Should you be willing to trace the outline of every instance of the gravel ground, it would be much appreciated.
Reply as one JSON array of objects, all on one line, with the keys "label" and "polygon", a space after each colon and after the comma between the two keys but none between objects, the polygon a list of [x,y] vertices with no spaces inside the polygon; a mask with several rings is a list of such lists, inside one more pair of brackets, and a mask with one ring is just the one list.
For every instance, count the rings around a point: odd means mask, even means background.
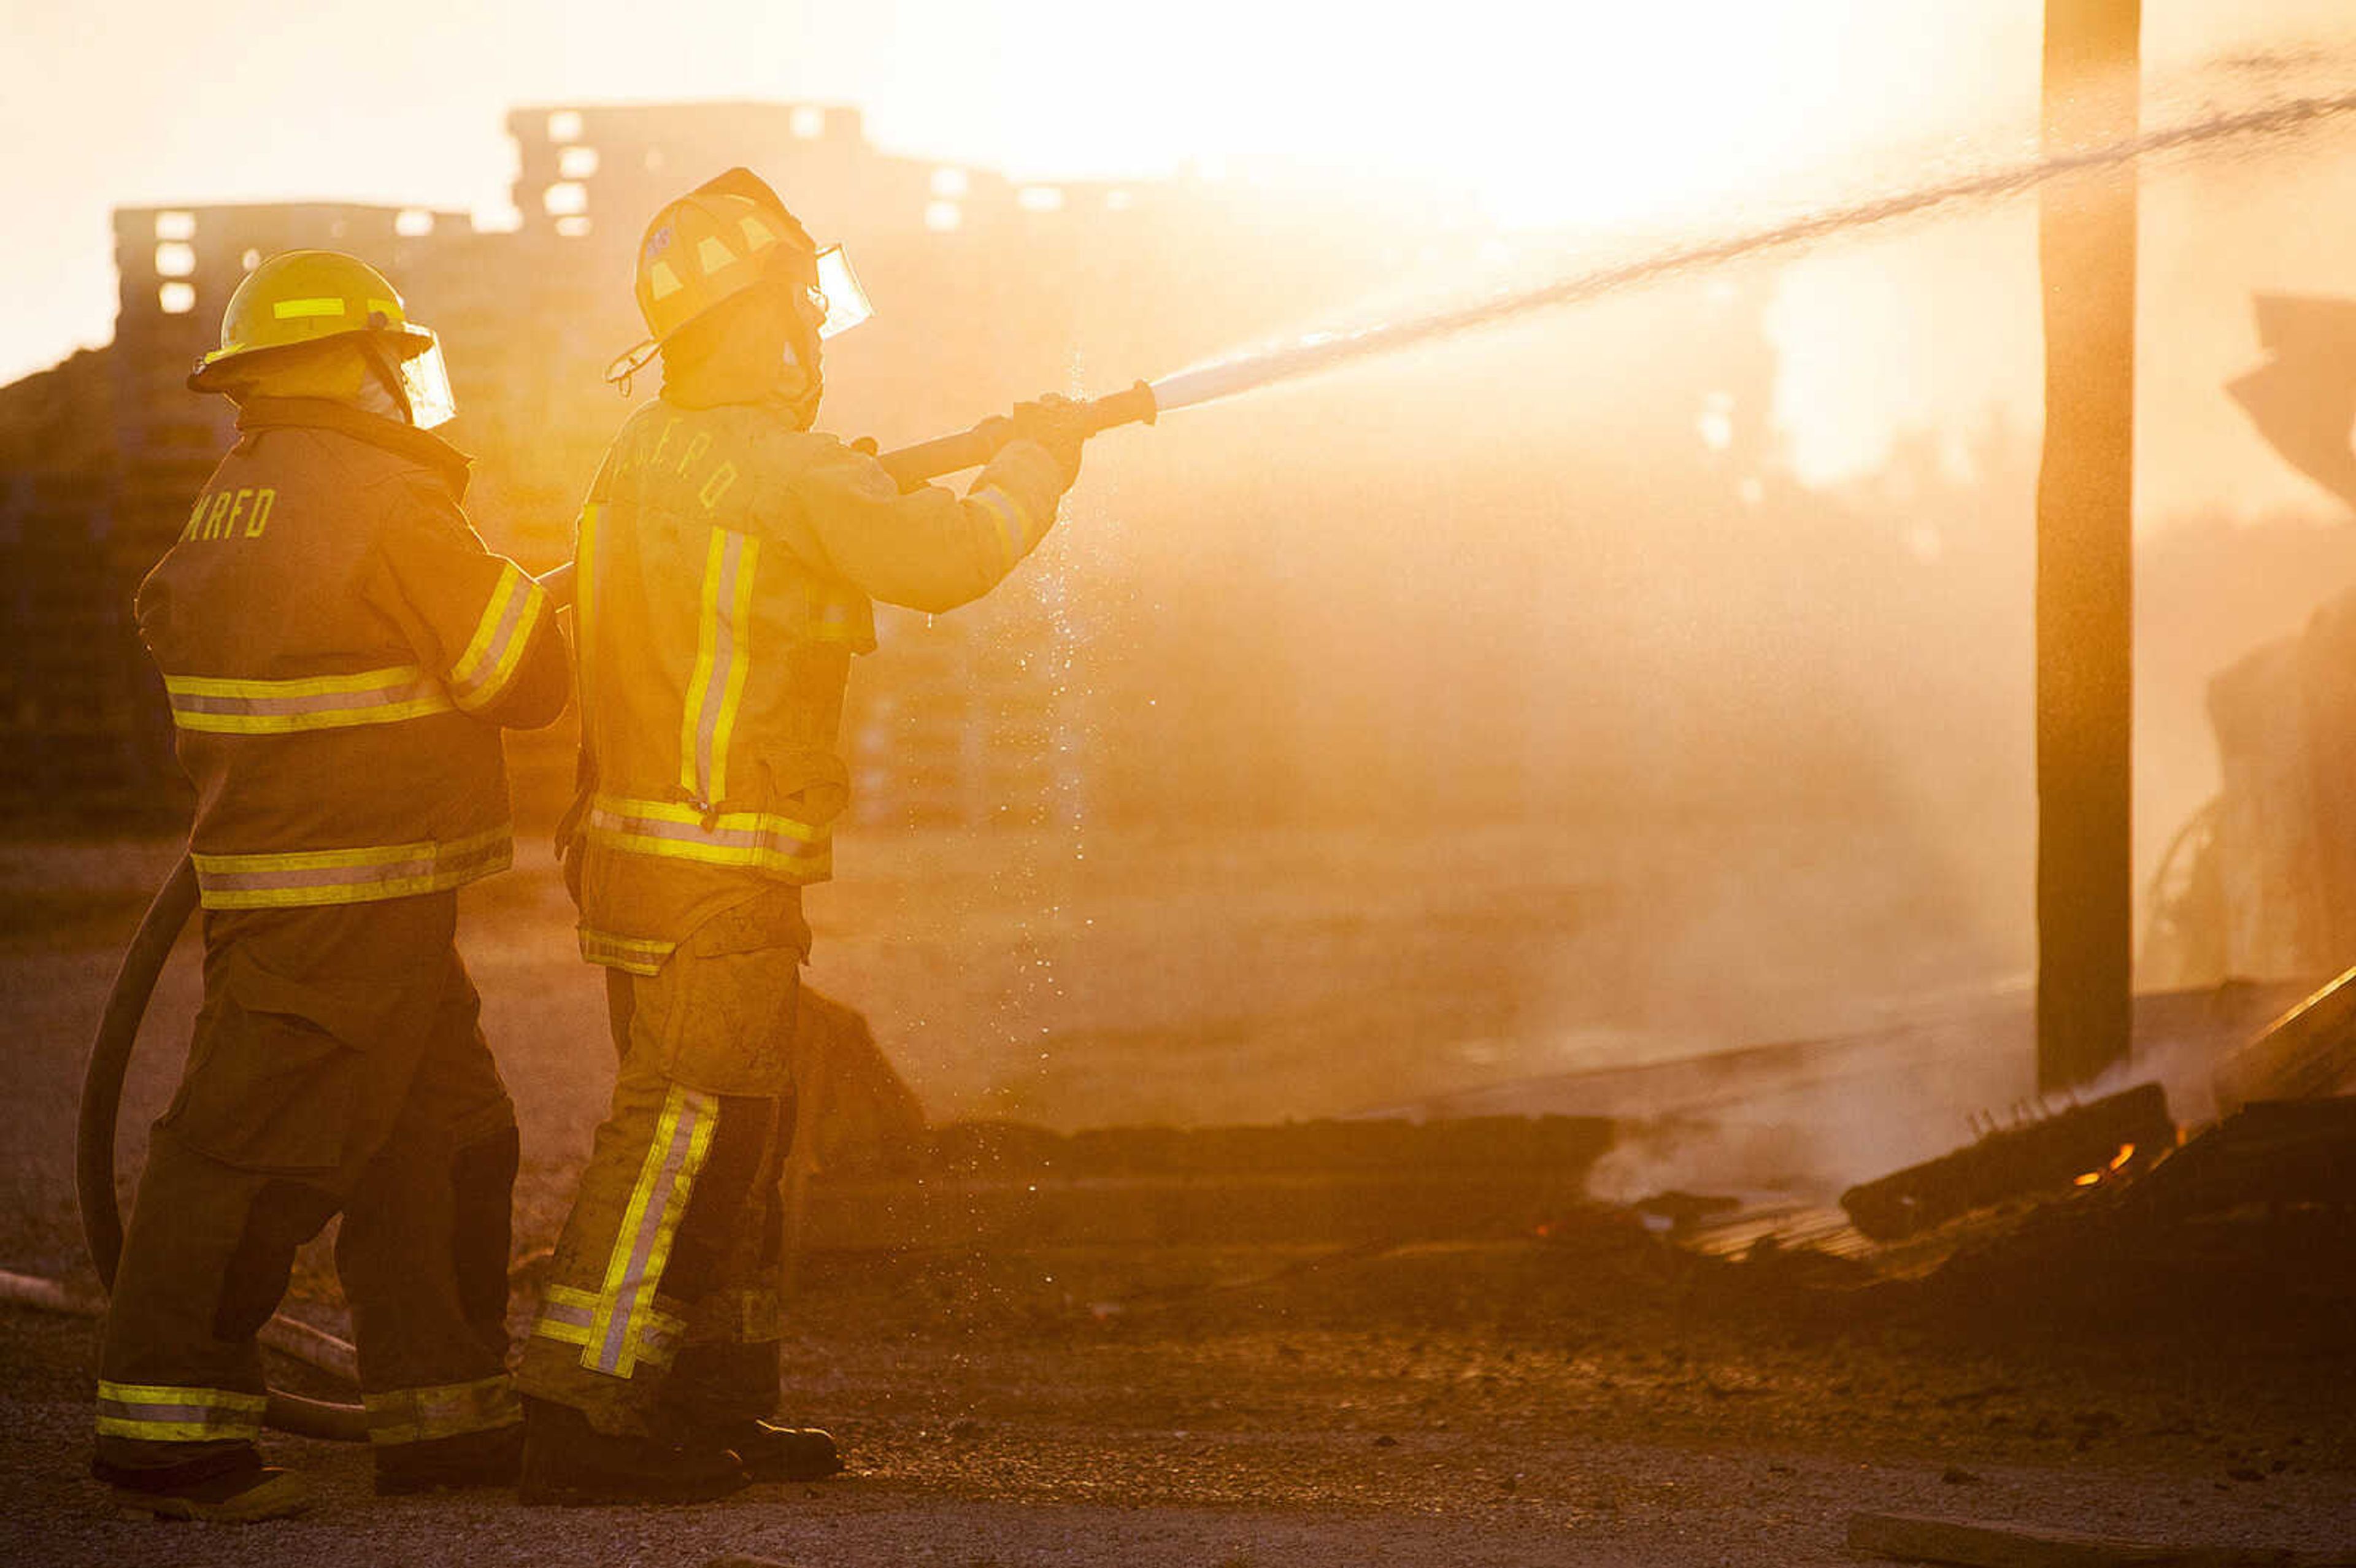
[{"label": "gravel ground", "polygon": [[[1858,1509],[1912,1511],[2162,1539],[2308,1548],[2356,1545],[2356,1482],[2344,1450],[2279,1465],[2233,1423],[2158,1435],[2075,1424],[2035,1463],[2036,1438],[1987,1435],[1985,1403],[1912,1393],[1882,1407],[1822,1388],[1804,1401],[1769,1388],[1713,1420],[1728,1396],[1690,1395],[1620,1354],[1564,1358],[1419,1329],[1162,1334],[1056,1344],[1002,1335],[884,1345],[864,1335],[798,1345],[799,1407],[834,1424],[851,1447],[852,1473],[819,1486],[759,1489],[723,1504],[689,1509],[524,1510],[498,1494],[375,1500],[359,1451],[284,1439],[275,1454],[314,1476],[323,1502],[307,1519],[240,1530],[126,1520],[80,1473],[88,1420],[86,1325],[9,1311],[0,1316],[9,1393],[0,1401],[0,1558],[12,1563],[702,1564],[734,1553],[795,1564],[1168,1564],[1208,1568],[1280,1563],[1804,1564],[1842,1563],[1846,1520]],[[1730,1388],[1751,1372],[1713,1356],[1701,1376]],[[1894,1363],[1869,1352],[1867,1376],[1889,1379]]]},{"label": "gravel ground", "polygon": [[[92,1368],[87,1323],[0,1311],[0,1561],[118,1562],[164,1541],[171,1561],[312,1564],[337,1553],[368,1563],[702,1563],[733,1552],[793,1563],[1107,1564],[1839,1563],[1847,1517],[1862,1509],[1913,1511],[2186,1542],[2356,1550],[2356,1359],[2327,1327],[2190,1330],[2160,1315],[2097,1336],[1954,1317],[1935,1297],[1803,1292],[1753,1270],[1693,1261],[1601,1211],[1548,1239],[1419,1246],[1273,1271],[1267,1253],[1110,1249],[811,1257],[799,1283],[785,1408],[838,1431],[853,1460],[851,1476],[693,1510],[522,1511],[500,1497],[374,1501],[359,1452],[284,1441],[278,1455],[316,1474],[327,1498],[311,1520],[240,1532],[126,1522],[80,1474]],[[314,1279],[305,1310],[333,1319]]]}]

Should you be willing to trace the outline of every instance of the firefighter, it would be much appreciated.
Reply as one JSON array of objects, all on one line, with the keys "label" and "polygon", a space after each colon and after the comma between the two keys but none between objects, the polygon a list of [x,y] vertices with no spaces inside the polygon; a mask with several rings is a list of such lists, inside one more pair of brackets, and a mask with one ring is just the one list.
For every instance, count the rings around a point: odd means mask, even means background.
[{"label": "firefighter", "polygon": [[547,594],[513,563],[486,550],[460,507],[469,460],[428,431],[454,411],[438,344],[379,272],[338,252],[293,251],[266,259],[244,279],[188,385],[237,403],[239,436],[135,601],[141,633],[164,677],[181,763],[198,791],[190,848],[204,913],[204,998],[184,1080],[154,1133],[103,1332],[93,1472],[126,1504],[160,1517],[246,1521],[300,1510],[308,1499],[300,1476],[265,1466],[256,1447],[265,1388],[253,1337],[280,1303],[296,1250],[341,1211],[336,1262],[350,1305],[378,1492],[512,1481],[521,1444],[504,1324],[517,1136],[512,1108],[478,1027],[478,997],[454,946],[457,887],[507,868],[512,854],[500,728],[550,723],[569,698],[567,657]]},{"label": "firefighter", "polygon": [[820,339],[867,313],[837,249],[820,250],[767,185],[735,168],[658,211],[638,251],[635,293],[651,336],[615,364],[619,381],[661,357],[662,392],[627,420],[601,464],[577,526],[575,655],[584,720],[580,790],[562,837],[585,959],[605,968],[618,1073],[519,1367],[528,1426],[521,1493],[526,1502],[706,1499],[754,1481],[821,1477],[841,1467],[830,1436],[771,1424],[779,1381],[780,1168],[794,1124],[789,1051],[808,945],[801,890],[830,875],[830,833],[849,792],[837,734],[851,657],[874,648],[873,600],[942,613],[987,592],[1041,541],[1077,470],[1084,433],[1070,404],[1026,405],[1000,432],[1012,438],[964,496],[929,485],[904,495],[873,456],[811,429],[822,390]]}]

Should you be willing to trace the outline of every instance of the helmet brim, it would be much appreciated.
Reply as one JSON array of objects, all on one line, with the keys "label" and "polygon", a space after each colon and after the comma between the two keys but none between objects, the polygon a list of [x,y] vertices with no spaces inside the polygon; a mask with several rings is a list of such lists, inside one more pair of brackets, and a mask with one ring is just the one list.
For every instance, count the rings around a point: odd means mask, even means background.
[{"label": "helmet brim", "polygon": [[429,329],[410,323],[396,326],[359,327],[286,344],[261,346],[228,345],[204,354],[186,381],[190,389],[204,392],[223,391],[266,362],[348,339],[365,338],[386,349],[398,363],[439,351],[438,336]]}]

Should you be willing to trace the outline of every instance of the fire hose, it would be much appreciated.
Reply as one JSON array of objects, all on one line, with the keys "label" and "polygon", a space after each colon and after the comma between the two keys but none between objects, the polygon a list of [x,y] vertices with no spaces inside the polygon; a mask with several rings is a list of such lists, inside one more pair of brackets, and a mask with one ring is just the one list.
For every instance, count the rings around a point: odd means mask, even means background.
[{"label": "fire hose", "polygon": [[[185,854],[151,901],[122,960],[86,1061],[77,1131],[76,1183],[86,1248],[102,1285],[112,1288],[124,1239],[116,1190],[116,1139],[122,1094],[132,1053],[163,967],[198,902],[194,865]],[[995,421],[970,431],[883,454],[879,460],[904,490],[987,462],[1014,433],[1010,421]],[[366,1441],[362,1407],[273,1391],[269,1395],[264,1423],[278,1431],[334,1441]],[[263,1342],[350,1381],[354,1375],[350,1345],[281,1314],[259,1336]],[[1090,435],[1123,423],[1153,423],[1158,410],[1153,388],[1141,381],[1125,391],[1081,405]],[[56,1283],[0,1273],[0,1296],[57,1310],[81,1311],[94,1308]],[[561,607],[571,604],[573,568],[568,562],[540,579]]]}]

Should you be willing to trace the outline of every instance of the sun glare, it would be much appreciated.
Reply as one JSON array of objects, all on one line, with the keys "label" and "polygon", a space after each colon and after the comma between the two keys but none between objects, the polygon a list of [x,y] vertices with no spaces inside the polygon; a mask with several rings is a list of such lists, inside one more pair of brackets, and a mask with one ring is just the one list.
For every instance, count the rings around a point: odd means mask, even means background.
[{"label": "sun glare", "polygon": [[[1803,181],[1841,176],[1861,154],[1997,123],[2008,133],[2033,123],[2038,6],[2033,0],[1998,0],[1973,8],[1973,28],[1958,37],[1953,0],[1899,0],[1869,9],[1830,0],[1788,0],[1772,6],[1718,0],[1644,6],[1470,0],[1415,28],[1375,27],[1335,9],[1207,0],[1175,31],[1160,16],[1079,4],[1049,7],[1066,23],[1052,44],[1070,63],[1046,100],[1001,101],[997,133],[1013,147],[1015,163],[1043,175],[1070,172],[1075,121],[1090,125],[1085,157],[1114,163],[1284,171],[1371,183],[1406,179],[1475,201],[1491,219],[1519,227],[1589,229],[1671,221]],[[1152,57],[1162,66],[1150,80],[1103,72],[1100,62]]]}]

